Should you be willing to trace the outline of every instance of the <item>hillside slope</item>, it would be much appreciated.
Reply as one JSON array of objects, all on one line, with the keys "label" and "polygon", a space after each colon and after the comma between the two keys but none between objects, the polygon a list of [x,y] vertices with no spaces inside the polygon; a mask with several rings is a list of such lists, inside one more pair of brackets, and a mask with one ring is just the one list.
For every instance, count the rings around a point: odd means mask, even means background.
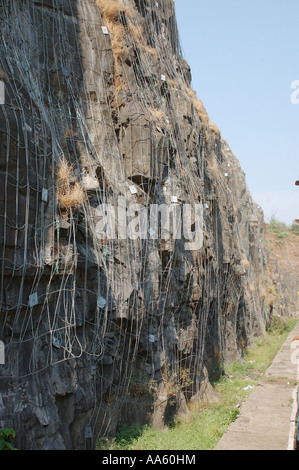
[{"label": "hillside slope", "polygon": [[265,246],[269,252],[273,257],[273,262],[278,264],[281,277],[285,287],[284,291],[287,293],[290,303],[290,310],[294,311],[298,310],[299,294],[298,296],[299,288],[299,224],[295,224],[289,227],[282,223],[273,220],[265,226]]}]

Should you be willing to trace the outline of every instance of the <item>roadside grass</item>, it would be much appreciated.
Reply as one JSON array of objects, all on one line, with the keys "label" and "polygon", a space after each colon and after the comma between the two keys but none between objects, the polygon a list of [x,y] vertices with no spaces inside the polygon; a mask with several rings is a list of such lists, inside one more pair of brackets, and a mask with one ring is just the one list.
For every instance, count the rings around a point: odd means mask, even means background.
[{"label": "roadside grass", "polygon": [[296,319],[282,320],[275,320],[262,337],[255,338],[253,346],[247,350],[242,361],[222,364],[224,372],[220,380],[212,384],[219,396],[219,402],[215,404],[203,404],[192,409],[189,420],[176,420],[164,430],[155,430],[147,425],[142,427],[132,424],[128,427],[123,427],[119,430],[114,439],[100,439],[98,446],[99,450],[213,450],[224,433],[232,422],[237,418],[241,404],[250,394],[270,365],[288,335],[297,323]]}]

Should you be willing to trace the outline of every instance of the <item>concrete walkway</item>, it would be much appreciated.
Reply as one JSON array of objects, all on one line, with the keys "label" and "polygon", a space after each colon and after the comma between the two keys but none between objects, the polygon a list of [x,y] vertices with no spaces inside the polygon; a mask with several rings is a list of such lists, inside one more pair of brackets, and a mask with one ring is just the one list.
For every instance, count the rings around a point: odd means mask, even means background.
[{"label": "concrete walkway", "polygon": [[298,402],[297,398],[298,394],[299,368],[299,341],[292,341],[294,337],[299,336],[299,322],[290,334],[262,379],[241,407],[240,414],[235,422],[231,424],[214,450],[293,450],[296,441],[297,423],[296,425]]}]

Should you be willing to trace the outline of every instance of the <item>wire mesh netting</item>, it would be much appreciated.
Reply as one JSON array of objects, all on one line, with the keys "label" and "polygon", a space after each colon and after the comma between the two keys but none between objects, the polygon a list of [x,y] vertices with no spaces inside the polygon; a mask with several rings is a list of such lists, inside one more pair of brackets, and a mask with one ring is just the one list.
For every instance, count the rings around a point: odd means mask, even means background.
[{"label": "wire mesh netting", "polygon": [[[180,48],[173,1],[59,0],[2,0],[0,4],[1,32],[0,80],[5,86],[5,103],[0,106],[0,192],[1,306],[0,329],[7,360],[1,371],[2,384],[15,383],[16,402],[29,402],[32,409],[46,407],[41,396],[28,398],[33,383],[44,397],[55,396],[57,410],[61,398],[75,393],[76,409],[85,410],[84,426],[91,426],[99,436],[112,431],[117,421],[141,414],[138,400],[149,414],[159,407],[165,411],[171,397],[176,411],[184,401],[204,394],[201,384],[206,383],[206,368],[223,359],[224,353],[241,354],[251,330],[264,328],[265,314],[258,293],[265,262],[262,244],[262,215],[251,199],[238,163],[191,87],[190,71]],[[121,220],[120,201],[132,206],[131,217],[142,208],[148,215],[152,204],[174,206],[201,204],[203,211],[203,243],[199,250],[188,250],[183,239],[151,237],[112,237],[103,220],[99,207],[119,208],[113,213],[118,227],[127,227],[128,219]],[[99,237],[99,222],[103,230]]]}]

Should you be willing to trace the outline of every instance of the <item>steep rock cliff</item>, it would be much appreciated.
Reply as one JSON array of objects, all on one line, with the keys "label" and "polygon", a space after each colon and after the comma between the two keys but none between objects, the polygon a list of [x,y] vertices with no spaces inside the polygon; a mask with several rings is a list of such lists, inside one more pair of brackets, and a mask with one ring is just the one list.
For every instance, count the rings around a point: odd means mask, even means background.
[{"label": "steep rock cliff", "polygon": [[[191,87],[191,72],[180,51],[173,0],[21,0],[2,0],[0,8],[1,36],[1,60],[0,79],[5,83],[5,104],[0,106],[0,203],[1,295],[0,340],[5,344],[5,364],[0,366],[0,426],[15,427],[18,447],[24,449],[81,449],[94,444],[97,437],[114,433],[119,424],[132,420],[162,427],[172,415],[188,414],[187,401],[217,400],[207,377],[224,361],[239,358],[253,337],[263,331],[267,322],[269,307],[260,292],[265,282],[271,283],[263,243],[263,213],[251,199],[239,163]],[[148,214],[154,204],[180,209],[187,205],[201,208],[201,239],[196,249],[184,239],[154,237],[149,230],[144,238],[111,236],[111,211],[105,223],[98,207],[119,207],[120,201],[131,208],[130,216]],[[120,220],[123,213],[115,210],[117,227],[126,226],[128,220]],[[277,306],[279,313],[286,313],[286,301]]]}]

